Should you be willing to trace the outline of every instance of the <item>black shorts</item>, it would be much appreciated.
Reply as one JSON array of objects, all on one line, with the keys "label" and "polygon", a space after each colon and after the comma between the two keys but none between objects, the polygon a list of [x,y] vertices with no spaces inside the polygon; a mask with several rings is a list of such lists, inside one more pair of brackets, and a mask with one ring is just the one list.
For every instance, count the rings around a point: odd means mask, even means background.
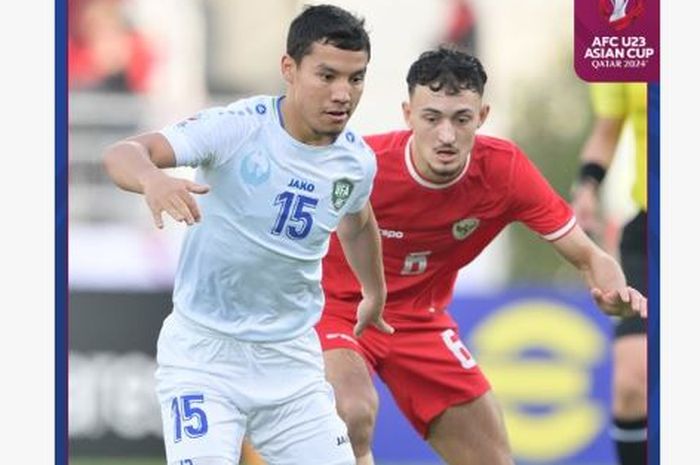
[{"label": "black shorts", "polygon": [[[642,211],[626,225],[623,231],[620,247],[621,264],[626,276],[628,284],[641,292],[646,296],[647,292],[647,217],[646,212]],[[633,334],[646,334],[646,321],[639,316],[621,319],[617,325],[615,331],[615,338]]]}]

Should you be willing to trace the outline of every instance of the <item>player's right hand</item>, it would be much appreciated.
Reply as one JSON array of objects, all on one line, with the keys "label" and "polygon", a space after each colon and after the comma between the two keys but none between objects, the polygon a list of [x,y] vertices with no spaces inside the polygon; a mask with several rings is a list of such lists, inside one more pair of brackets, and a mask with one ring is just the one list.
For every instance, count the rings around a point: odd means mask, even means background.
[{"label": "player's right hand", "polygon": [[364,296],[357,309],[357,322],[353,330],[355,337],[359,337],[369,324],[374,326],[380,331],[389,334],[393,334],[395,330],[392,326],[387,323],[383,318],[384,300],[374,299],[366,297]]},{"label": "player's right hand", "polygon": [[201,213],[194,198],[191,194],[204,194],[209,192],[209,186],[196,183],[188,180],[171,177],[160,171],[156,171],[143,181],[143,190],[146,202],[152,214],[156,227],[162,229],[164,225],[161,213],[165,212],[178,222],[184,222],[189,226],[201,220]]},{"label": "player's right hand", "polygon": [[647,318],[648,312],[648,305],[647,298],[634,288],[628,286],[621,289],[616,289],[605,291],[596,287],[591,289],[591,294],[599,308],[601,308],[606,314],[615,316],[626,317],[639,316],[643,318]]}]

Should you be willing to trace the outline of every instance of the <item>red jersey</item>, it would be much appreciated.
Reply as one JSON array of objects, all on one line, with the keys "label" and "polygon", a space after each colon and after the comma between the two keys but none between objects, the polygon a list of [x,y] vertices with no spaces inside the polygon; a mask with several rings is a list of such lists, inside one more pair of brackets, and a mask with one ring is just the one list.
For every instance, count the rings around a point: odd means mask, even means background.
[{"label": "red jersey", "polygon": [[[477,257],[505,226],[518,220],[547,240],[552,241],[562,237],[574,227],[575,219],[568,203],[559,196],[523,152],[513,142],[486,136],[476,136],[475,143],[462,174],[448,184],[434,184],[424,179],[417,173],[410,156],[411,131],[400,131],[366,137],[367,142],[376,154],[378,168],[370,200],[381,232],[385,273],[388,293],[384,316],[390,323],[429,320],[446,309],[450,301],[458,271]],[[329,252],[323,263],[323,286],[326,297],[325,313],[354,318],[357,305],[361,298],[360,287],[344,257],[339,241],[334,233],[331,239]]]}]

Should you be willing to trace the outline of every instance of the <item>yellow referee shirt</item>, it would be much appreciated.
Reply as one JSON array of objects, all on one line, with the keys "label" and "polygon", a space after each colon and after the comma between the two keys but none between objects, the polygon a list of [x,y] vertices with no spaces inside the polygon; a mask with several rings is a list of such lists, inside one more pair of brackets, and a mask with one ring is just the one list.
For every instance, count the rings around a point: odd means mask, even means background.
[{"label": "yellow referee shirt", "polygon": [[591,96],[595,113],[598,117],[629,119],[633,127],[635,142],[636,173],[631,195],[635,201],[645,212],[647,208],[647,83],[600,83],[591,85]]}]

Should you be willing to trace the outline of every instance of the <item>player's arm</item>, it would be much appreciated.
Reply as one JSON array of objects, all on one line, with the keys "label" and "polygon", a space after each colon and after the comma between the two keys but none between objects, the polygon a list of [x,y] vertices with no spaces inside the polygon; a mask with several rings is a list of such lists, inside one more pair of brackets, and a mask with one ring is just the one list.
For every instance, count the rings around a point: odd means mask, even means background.
[{"label": "player's arm", "polygon": [[359,336],[368,325],[373,324],[381,331],[388,333],[393,333],[393,328],[385,322],[382,316],[383,309],[386,299],[386,285],[384,275],[381,252],[381,241],[378,226],[369,202],[359,212],[346,215],[341,219],[337,230],[337,234],[348,262],[361,285],[363,298],[357,309],[357,323],[354,329],[355,336]]},{"label": "player's arm", "polygon": [[607,314],[621,316],[632,316],[638,314],[645,318],[647,314],[647,299],[637,290],[627,285],[623,271],[615,259],[600,248],[576,225],[569,233],[552,243],[553,247],[569,262],[582,272],[585,280],[597,305]]},{"label": "player's arm", "polygon": [[623,127],[624,119],[613,117],[597,117],[591,132],[583,147],[580,158],[581,167],[578,179],[574,186],[572,198],[572,205],[580,225],[585,231],[600,233],[600,225],[597,218],[598,210],[598,189],[614,157],[616,147]]},{"label": "player's arm", "polygon": [[200,185],[190,181],[171,177],[164,173],[161,169],[176,166],[175,154],[170,144],[161,133],[148,133],[117,142],[106,149],[102,159],[107,173],[117,186],[125,190],[143,194],[153,216],[157,228],[163,228],[162,212],[167,212],[174,220],[186,222],[189,226],[199,221],[201,217],[198,207],[191,193],[203,194],[209,191],[208,186]]}]

